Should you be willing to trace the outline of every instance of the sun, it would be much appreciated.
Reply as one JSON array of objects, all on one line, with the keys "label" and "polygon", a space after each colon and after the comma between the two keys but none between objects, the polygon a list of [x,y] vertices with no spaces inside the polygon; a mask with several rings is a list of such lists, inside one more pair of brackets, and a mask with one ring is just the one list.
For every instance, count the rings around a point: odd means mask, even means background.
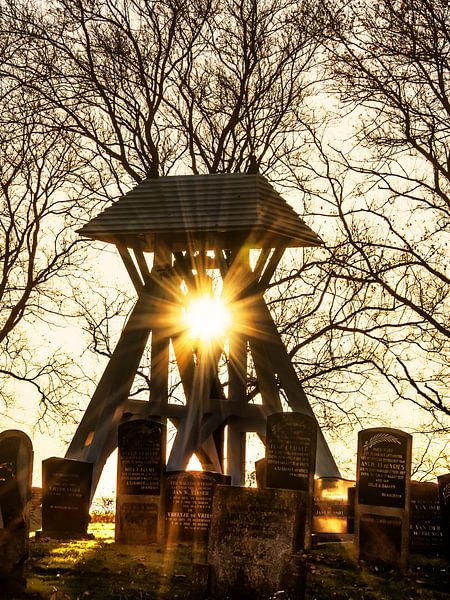
[{"label": "sun", "polygon": [[206,342],[219,338],[223,338],[226,334],[231,324],[231,313],[227,306],[219,299],[209,296],[205,296],[194,299],[190,302],[185,309],[184,314],[184,319],[189,337]]}]

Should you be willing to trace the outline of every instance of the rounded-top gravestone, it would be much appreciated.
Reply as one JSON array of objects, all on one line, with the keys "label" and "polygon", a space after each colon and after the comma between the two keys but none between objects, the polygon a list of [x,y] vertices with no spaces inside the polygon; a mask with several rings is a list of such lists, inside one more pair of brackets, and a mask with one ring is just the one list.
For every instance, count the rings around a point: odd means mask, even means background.
[{"label": "rounded-top gravestone", "polygon": [[32,444],[30,439],[24,432],[16,430],[10,430],[0,433],[0,585],[0,589],[8,594],[12,598],[21,593],[25,587],[26,583],[23,577],[23,567],[28,555],[29,511],[29,505],[31,497],[31,487],[33,456]]}]

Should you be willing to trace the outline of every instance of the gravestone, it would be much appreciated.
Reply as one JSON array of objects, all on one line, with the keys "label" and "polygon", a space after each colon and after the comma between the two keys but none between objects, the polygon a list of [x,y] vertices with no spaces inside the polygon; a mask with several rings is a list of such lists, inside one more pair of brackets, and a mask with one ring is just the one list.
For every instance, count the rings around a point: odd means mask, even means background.
[{"label": "gravestone", "polygon": [[209,597],[218,600],[235,600],[244,598],[248,600],[266,600],[283,589],[288,595],[283,597],[299,599],[303,597],[306,574],[306,564],[301,555],[295,554],[303,545],[307,506],[307,493],[281,489],[263,489],[217,486],[215,491],[208,554],[208,563],[211,567]]},{"label": "gravestone", "polygon": [[348,488],[348,500],[350,507],[350,512],[347,520],[348,526],[348,534],[354,534],[355,511],[356,497],[356,486]]},{"label": "gravestone", "polygon": [[314,485],[314,495],[312,525],[312,531],[316,536],[317,540],[347,539],[345,536],[353,535],[354,504],[354,494],[349,490],[354,490],[355,481],[342,479],[343,478],[323,477],[315,480]]},{"label": "gravestone", "polygon": [[23,592],[26,586],[26,582],[23,576],[23,567],[28,556],[29,540],[29,506],[31,495],[31,485],[33,458],[32,444],[30,438],[23,432],[16,430],[9,430],[0,433],[0,590],[8,597],[13,598]]},{"label": "gravestone", "polygon": [[389,564],[403,570],[407,569],[409,553],[410,474],[411,462],[412,437],[403,431],[389,428],[373,428],[358,432],[357,482],[357,499],[355,509],[355,551],[358,559]]},{"label": "gravestone", "polygon": [[441,523],[444,539],[444,550],[446,555],[450,557],[450,473],[438,477],[439,498],[441,514]]},{"label": "gravestone", "polygon": [[295,412],[271,414],[267,417],[266,440],[266,486],[270,488],[289,489],[307,492],[308,501],[305,531],[305,547],[309,549],[311,542],[311,525],[317,440],[317,422],[313,417]]},{"label": "gravestone", "polygon": [[63,458],[53,457],[42,461],[42,480],[43,484],[42,507],[42,535],[58,539],[81,539],[87,537],[87,528],[90,520],[89,511],[93,464],[86,462]]},{"label": "gravestone", "polygon": [[166,434],[166,428],[164,424],[148,419],[132,419],[119,424],[118,431],[118,458],[115,538],[117,543],[130,544],[145,544],[162,540],[164,531],[164,487],[163,483],[165,462]]},{"label": "gravestone", "polygon": [[42,529],[42,487],[32,487],[31,490],[30,517],[30,531],[36,531]]},{"label": "gravestone", "polygon": [[423,482],[411,481],[410,540],[410,549],[413,551],[430,554],[437,553],[443,549],[443,545],[444,539],[441,524],[441,514],[439,502],[438,485],[432,482]]},{"label": "gravestone", "polygon": [[217,484],[228,484],[232,481],[230,477],[219,473],[203,471],[175,471],[166,474],[166,537],[168,542],[181,541],[207,542],[209,534],[211,520],[213,496],[214,490]]},{"label": "gravestone", "polygon": [[312,495],[313,491],[317,438],[317,424],[314,418],[300,413],[289,412],[291,413],[276,413],[268,416],[266,434],[266,483],[267,487],[306,491]]},{"label": "gravestone", "polygon": [[261,489],[266,487],[266,460],[267,459],[263,458],[255,461],[255,472],[257,488]]}]

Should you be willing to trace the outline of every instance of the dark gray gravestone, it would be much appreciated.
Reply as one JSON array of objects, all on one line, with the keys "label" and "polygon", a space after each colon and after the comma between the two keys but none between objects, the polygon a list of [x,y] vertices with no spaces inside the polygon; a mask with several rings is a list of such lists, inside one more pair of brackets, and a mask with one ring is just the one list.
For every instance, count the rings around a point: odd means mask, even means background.
[{"label": "dark gray gravestone", "polygon": [[244,488],[217,486],[215,491],[208,554],[208,562],[211,567],[209,598],[216,600],[235,600],[239,599],[254,600],[266,600],[283,589],[288,588],[290,598],[302,598],[304,591],[305,573],[302,557],[292,555],[301,548],[303,543],[307,506],[307,493],[289,490]]},{"label": "dark gray gravestone", "polygon": [[53,457],[42,461],[42,477],[43,485],[42,508],[42,535],[55,538],[80,539],[87,536],[87,528],[90,520],[89,513],[93,464],[85,462],[62,458]]},{"label": "dark gray gravestone", "polygon": [[450,473],[438,477],[439,500],[441,512],[441,525],[444,537],[444,550],[448,557],[450,554]]},{"label": "dark gray gravestone", "polygon": [[255,471],[257,488],[261,489],[266,487],[266,460],[267,459],[263,458],[255,462]]},{"label": "dark gray gravestone", "polygon": [[145,544],[162,540],[164,529],[164,488],[163,484],[164,476],[166,437],[166,427],[162,423],[148,419],[132,419],[120,424],[118,428],[118,460],[115,539],[117,543],[132,544]]},{"label": "dark gray gravestone", "polygon": [[411,481],[410,538],[410,549],[417,552],[433,554],[438,553],[443,549],[443,545],[444,539],[441,524],[441,515],[439,503],[438,484],[431,482],[421,482]]},{"label": "dark gray gravestone", "polygon": [[357,557],[369,561],[386,563],[403,570],[407,568],[409,553],[410,472],[412,439],[410,435],[400,430],[388,428],[373,428],[358,432],[357,484],[357,499],[355,509],[355,546]]},{"label": "dark gray gravestone", "polygon": [[228,484],[232,481],[230,477],[219,473],[203,471],[175,471],[166,474],[166,537],[168,542],[181,541],[189,541],[208,542],[211,519],[213,496],[214,490],[217,484]]},{"label": "dark gray gravestone", "polygon": [[348,498],[350,510],[347,522],[348,524],[348,534],[354,534],[355,509],[356,499],[356,487],[352,487],[348,489]]},{"label": "dark gray gravestone", "polygon": [[304,544],[305,548],[309,548],[311,544],[311,526],[317,439],[317,421],[312,417],[297,412],[271,414],[267,417],[266,440],[266,487],[271,488],[289,489],[307,492],[308,500]]},{"label": "dark gray gravestone", "polygon": [[23,567],[28,555],[29,511],[29,504],[31,496],[31,485],[33,458],[32,442],[26,434],[17,430],[9,430],[0,433],[0,590],[9,598],[13,598],[24,590],[26,583],[23,577]]},{"label": "dark gray gravestone", "polygon": [[267,487],[297,490],[308,492],[312,497],[314,479],[317,439],[317,424],[314,418],[300,413],[290,412],[292,413],[278,413],[269,415],[267,419],[266,442],[266,483]]},{"label": "dark gray gravestone", "polygon": [[[333,535],[340,539],[342,537],[353,533],[352,522],[354,514],[354,506],[349,495],[349,490],[355,487],[355,481],[331,477],[323,477],[315,480],[314,501],[313,506],[312,529],[313,534],[327,534],[326,539],[331,539]],[[322,536],[324,540],[326,536]]]}]

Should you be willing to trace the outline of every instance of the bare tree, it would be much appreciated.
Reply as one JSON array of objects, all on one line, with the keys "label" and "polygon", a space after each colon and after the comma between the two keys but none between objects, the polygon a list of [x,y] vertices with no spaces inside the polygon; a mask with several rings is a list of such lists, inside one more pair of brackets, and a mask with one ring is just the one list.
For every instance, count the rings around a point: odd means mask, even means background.
[{"label": "bare tree", "polygon": [[81,155],[91,161],[91,178],[84,174],[85,191],[110,200],[141,179],[181,169],[196,173],[260,169],[274,173],[280,157],[288,156],[297,143],[295,135],[305,131],[304,122],[309,116],[301,107],[304,99],[312,92],[318,40],[325,31],[326,17],[319,2],[283,0],[258,1],[254,0],[217,2],[212,0],[197,2],[174,0],[112,2],[108,0],[55,0],[44,5],[3,0],[3,29],[9,40],[9,58],[2,64],[2,73],[21,89],[40,99],[42,121],[49,130],[72,136]]},{"label": "bare tree", "polygon": [[304,122],[311,126],[314,118],[305,101],[317,91],[316,67],[322,55],[320,49],[329,27],[329,18],[322,9],[322,4],[314,1],[272,0],[265,2],[258,0],[224,0],[210,15],[199,36],[199,45],[195,46],[175,68],[173,82],[173,93],[167,98],[167,104],[175,116],[180,135],[186,146],[185,160],[193,173],[237,172],[259,171],[270,174],[272,179],[287,175],[286,169],[279,173],[283,163],[298,147],[299,138],[305,131]]},{"label": "bare tree", "polygon": [[[334,19],[335,30],[332,41],[328,41],[328,103],[335,108],[335,117],[328,129],[310,130],[309,146],[290,156],[290,165],[305,192],[306,212],[314,215],[327,247],[308,256],[296,269],[292,262],[276,282],[285,288],[280,296],[274,287],[273,308],[283,318],[281,307],[287,297],[293,298],[296,312],[281,320],[305,386],[326,412],[333,401],[346,415],[358,391],[354,415],[361,416],[375,394],[391,397],[392,407],[385,417],[396,415],[400,424],[402,411],[408,413],[410,431],[416,431],[428,436],[448,438],[450,407],[448,394],[449,378],[449,273],[448,269],[449,201],[449,78],[448,59],[450,44],[447,3],[418,0],[408,3],[385,1],[375,3],[345,3],[339,19]],[[430,469],[429,460],[418,456],[422,473]]]},{"label": "bare tree", "polygon": [[[3,0],[3,16],[9,42],[1,73],[39,100],[42,126],[73,137],[72,147],[92,165],[79,179],[79,192],[108,202],[145,177],[178,172],[206,173],[260,170],[285,190],[294,184],[304,191],[304,207],[326,240],[325,248],[305,253],[280,271],[272,285],[269,299],[309,397],[313,399],[322,424],[336,431],[374,417],[374,397],[380,388],[398,402],[411,402],[434,418],[433,431],[446,431],[448,413],[448,277],[445,238],[449,218],[448,181],[450,156],[448,146],[449,111],[447,94],[449,37],[445,2],[428,0],[338,3],[284,0],[205,0],[111,1],[52,0],[40,7],[26,1]],[[94,311],[85,314],[94,349],[109,355],[109,322]],[[347,132],[336,135],[324,126],[333,107],[337,113],[334,123]],[[324,80],[329,83],[324,99]]]},{"label": "bare tree", "polygon": [[14,382],[35,394],[39,401],[41,416],[67,415],[70,408],[61,401],[70,389],[76,398],[83,375],[65,352],[48,352],[44,343],[46,330],[55,316],[65,312],[64,294],[65,279],[82,268],[82,255],[76,251],[80,244],[73,232],[76,208],[68,190],[83,167],[78,153],[74,151],[72,139],[62,137],[59,131],[49,132],[39,119],[40,102],[29,95],[20,93],[8,79],[3,79],[1,84],[0,145],[0,343],[1,350],[0,373],[0,397],[7,406],[14,396]]},{"label": "bare tree", "polygon": [[[19,85],[38,94],[49,110],[46,114],[49,126],[81,136],[85,148],[101,159],[98,174],[108,198],[108,186],[113,185],[109,192],[112,197],[132,183],[167,172],[177,159],[180,151],[176,132],[164,107],[174,70],[192,49],[212,8],[212,2],[208,0],[193,3],[174,0],[159,0],[155,2],[140,0],[123,1],[97,0],[87,3],[80,0],[56,0],[40,6],[27,2],[18,3],[6,1],[7,22],[20,44],[14,59],[13,75]],[[102,188],[96,181],[96,193]]]}]

